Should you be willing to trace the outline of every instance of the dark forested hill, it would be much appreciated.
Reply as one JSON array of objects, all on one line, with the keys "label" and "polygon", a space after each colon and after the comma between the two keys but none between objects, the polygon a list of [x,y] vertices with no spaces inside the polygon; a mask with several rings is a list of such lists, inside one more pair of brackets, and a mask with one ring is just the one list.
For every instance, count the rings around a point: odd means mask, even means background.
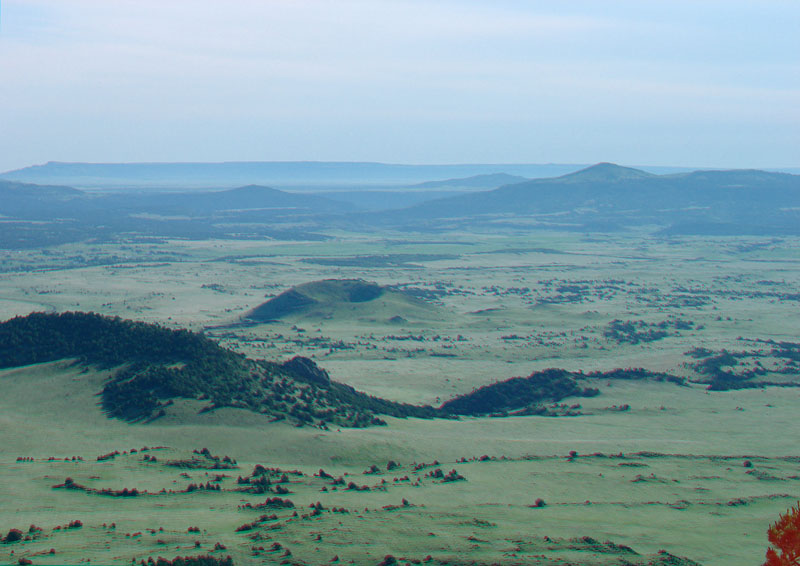
[{"label": "dark forested hill", "polygon": [[83,192],[69,187],[61,186],[37,185],[0,180],[0,216],[13,217],[36,218],[43,214],[54,214],[57,209],[62,209],[85,196]]},{"label": "dark forested hill", "polygon": [[156,419],[174,398],[207,399],[207,408],[238,407],[303,424],[354,426],[384,424],[376,415],[432,417],[436,411],[430,407],[406,405],[372,397],[343,384],[332,381],[312,360],[297,358],[284,364],[252,360],[225,348],[200,334],[90,313],[69,312],[60,314],[35,313],[0,323],[0,369],[76,357],[80,363],[116,369],[101,392],[102,406],[109,416],[135,421]]}]

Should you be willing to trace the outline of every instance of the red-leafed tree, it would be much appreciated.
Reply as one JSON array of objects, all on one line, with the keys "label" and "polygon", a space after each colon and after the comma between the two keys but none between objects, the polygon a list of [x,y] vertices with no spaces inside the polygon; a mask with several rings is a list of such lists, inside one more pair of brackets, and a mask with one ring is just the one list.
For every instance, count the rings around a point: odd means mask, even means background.
[{"label": "red-leafed tree", "polygon": [[773,548],[767,549],[765,566],[800,566],[800,502],[798,506],[793,507],[785,514],[780,516],[777,522],[768,529],[768,539]]}]

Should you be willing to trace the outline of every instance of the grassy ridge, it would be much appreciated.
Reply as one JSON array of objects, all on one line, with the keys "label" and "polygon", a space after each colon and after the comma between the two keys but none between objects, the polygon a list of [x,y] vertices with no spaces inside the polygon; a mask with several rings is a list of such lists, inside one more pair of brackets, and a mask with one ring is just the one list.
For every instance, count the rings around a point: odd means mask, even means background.
[{"label": "grassy ridge", "polygon": [[558,369],[549,369],[487,385],[447,401],[438,408],[400,403],[368,395],[345,384],[335,382],[310,359],[298,357],[282,364],[262,360],[256,361],[224,348],[201,334],[83,312],[67,312],[59,314],[35,313],[0,323],[0,367],[7,368],[77,357],[81,363],[117,369],[102,389],[101,404],[108,415],[133,422],[151,420],[165,415],[167,407],[177,398],[208,400],[207,410],[223,407],[238,407],[300,424],[351,426],[360,427],[385,424],[377,415],[424,418],[498,414],[521,410],[523,414],[536,414],[537,405],[570,397],[596,396],[599,390],[579,385],[582,379],[652,379],[682,383],[683,379],[640,369],[615,370],[585,374]]}]

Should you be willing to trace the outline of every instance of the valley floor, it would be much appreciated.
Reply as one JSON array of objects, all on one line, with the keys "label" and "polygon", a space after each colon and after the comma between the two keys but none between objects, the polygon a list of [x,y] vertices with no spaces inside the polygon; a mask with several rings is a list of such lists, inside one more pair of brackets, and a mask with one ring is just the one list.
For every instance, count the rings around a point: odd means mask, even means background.
[{"label": "valley floor", "polygon": [[[481,385],[549,367],[588,371],[636,366],[681,375],[695,382],[685,386],[657,382],[602,381],[598,397],[567,400],[580,406],[581,416],[388,420],[388,427],[328,430],[270,422],[262,416],[230,408],[198,414],[201,402],[180,401],[162,419],[136,426],[106,418],[96,403],[107,373],[65,361],[0,371],[0,529],[42,527],[27,541],[0,545],[0,562],[28,557],[36,564],[128,564],[151,556],[232,555],[236,564],[329,563],[379,564],[388,553],[405,562],[465,564],[681,564],[673,554],[707,565],[752,565],[764,559],[767,526],[800,498],[800,471],[796,427],[800,388],[786,386],[707,392],[701,358],[687,354],[697,348],[741,354],[727,370],[766,369],[753,380],[794,383],[796,362],[772,344],[797,341],[800,279],[799,241],[729,238],[707,241],[615,237],[602,240],[544,233],[531,236],[486,237],[459,235],[437,241],[411,237],[338,234],[329,242],[190,242],[75,246],[5,258],[0,276],[0,313],[3,319],[35,310],[85,310],[200,330],[253,357],[282,360],[296,354],[311,356],[336,379],[375,395],[412,403],[437,403]],[[345,304],[323,313],[306,312],[269,324],[239,325],[242,314],[296,284],[327,278],[360,278],[416,292],[430,307],[420,311],[395,303],[359,310]],[[283,470],[269,474],[271,493],[252,493],[256,465]],[[235,468],[220,468],[202,449],[237,461]],[[274,497],[291,500],[294,507],[257,506]],[[185,492],[191,483],[220,487]],[[138,495],[123,497],[114,493],[136,488]]]}]

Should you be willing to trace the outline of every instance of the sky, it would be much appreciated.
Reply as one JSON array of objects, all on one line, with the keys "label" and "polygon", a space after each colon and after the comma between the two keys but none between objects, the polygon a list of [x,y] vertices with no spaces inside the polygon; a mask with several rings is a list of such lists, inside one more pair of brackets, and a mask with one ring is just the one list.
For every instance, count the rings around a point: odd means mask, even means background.
[{"label": "sky", "polygon": [[800,167],[800,3],[795,0],[724,1],[702,0],[571,1],[473,0],[0,0],[0,171],[51,161],[122,162],[155,161],[375,161],[397,163],[584,163],[608,161],[629,165],[744,168]]}]

